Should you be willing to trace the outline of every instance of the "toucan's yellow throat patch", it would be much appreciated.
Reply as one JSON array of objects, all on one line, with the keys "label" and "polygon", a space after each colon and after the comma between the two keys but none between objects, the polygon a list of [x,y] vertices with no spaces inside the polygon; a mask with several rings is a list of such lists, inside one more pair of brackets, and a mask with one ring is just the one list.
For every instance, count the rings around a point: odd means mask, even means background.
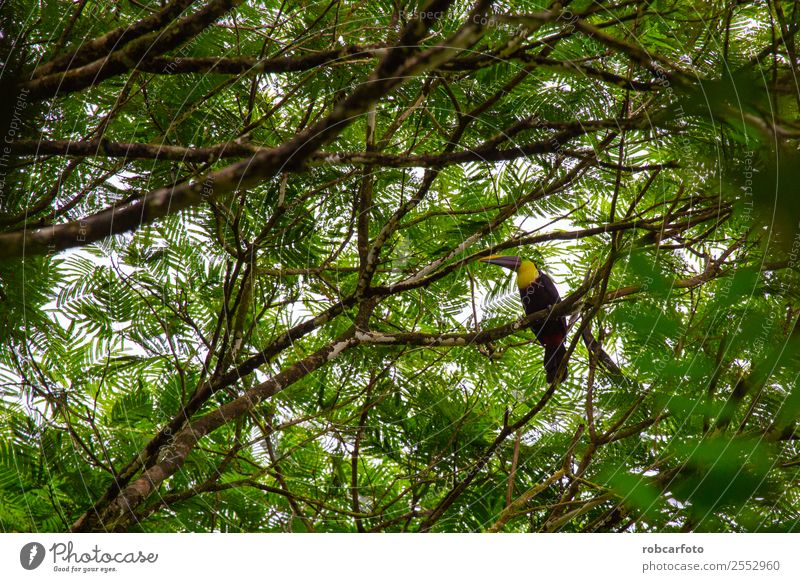
[{"label": "toucan's yellow throat patch", "polygon": [[515,256],[492,255],[479,259],[479,261],[498,265],[508,269],[513,270],[517,273],[517,284],[522,289],[526,288],[538,279],[540,275],[536,267],[533,262],[527,260],[523,260],[519,257]]},{"label": "toucan's yellow throat patch", "polygon": [[539,275],[538,269],[536,267],[531,261],[523,260],[517,270],[517,284],[520,289],[526,288],[538,279]]}]

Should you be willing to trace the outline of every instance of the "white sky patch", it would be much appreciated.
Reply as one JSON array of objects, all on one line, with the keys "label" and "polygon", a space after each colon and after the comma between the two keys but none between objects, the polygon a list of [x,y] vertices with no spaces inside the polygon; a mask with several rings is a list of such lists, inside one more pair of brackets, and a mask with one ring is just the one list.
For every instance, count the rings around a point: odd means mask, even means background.
[{"label": "white sky patch", "polygon": [[418,180],[422,180],[424,176],[425,171],[424,168],[418,167],[409,167],[408,171],[414,178]]},{"label": "white sky patch", "polygon": [[315,293],[309,290],[307,285],[303,282],[299,286],[300,295],[303,299],[295,302],[287,306],[288,321],[287,324],[290,327],[298,324],[305,320],[317,316],[317,309],[309,307],[311,305],[326,305],[330,304],[330,299],[323,295]]},{"label": "white sky patch", "polygon": [[566,92],[571,92],[572,88],[569,84],[561,80],[557,81],[553,80],[547,80],[542,83],[543,92],[544,91],[555,89]]},{"label": "white sky patch", "polygon": [[137,174],[131,172],[123,171],[115,175],[110,176],[107,180],[112,186],[117,188],[121,190],[128,190],[128,185],[122,179],[133,179],[137,177]]}]

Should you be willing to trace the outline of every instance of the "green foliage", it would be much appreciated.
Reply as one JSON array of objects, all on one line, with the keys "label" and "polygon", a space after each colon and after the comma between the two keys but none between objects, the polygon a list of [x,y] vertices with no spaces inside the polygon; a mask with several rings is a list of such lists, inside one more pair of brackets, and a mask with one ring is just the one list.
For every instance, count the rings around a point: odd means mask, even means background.
[{"label": "green foliage", "polygon": [[[65,251],[0,262],[0,527],[4,531],[67,531],[122,480],[141,477],[144,465],[167,467],[182,431],[225,413],[119,528],[131,531],[484,531],[496,524],[506,531],[795,531],[800,518],[799,473],[798,204],[797,101],[790,83],[797,30],[775,31],[778,3],[791,14],[791,3],[654,2],[603,8],[590,1],[570,3],[570,10],[603,34],[583,34],[562,17],[535,26],[522,17],[552,8],[548,2],[522,0],[494,8],[498,19],[469,50],[454,53],[434,70],[420,69],[374,104],[374,140],[368,112],[338,123],[336,138],[298,165],[292,160],[248,189],[223,189],[155,222],[145,216],[126,233]],[[415,3],[370,2],[299,3],[249,1],[176,47],[77,90],[31,100],[16,137],[43,144],[95,144],[95,155],[14,153],[1,161],[0,235],[72,223],[77,233],[87,219],[163,187],[204,180],[249,158],[221,148],[279,148],[329,115],[363,85],[413,16]],[[17,77],[37,81],[36,68],[163,8],[164,2],[20,2],[8,25],[28,52],[17,52],[2,35],[3,95],[19,98]],[[513,274],[475,260],[491,252],[524,256],[552,275],[563,298],[582,289],[571,306],[569,378],[549,393],[540,348],[529,328],[488,339],[467,334],[506,326],[522,314]],[[456,33],[471,5],[458,2],[422,39],[420,51],[432,49]],[[183,148],[186,155],[108,154],[107,144]],[[324,350],[367,326],[385,341]],[[369,248],[383,240],[367,290],[359,286]],[[604,352],[590,352],[576,332],[585,323]],[[462,345],[441,344],[441,334],[463,334]],[[337,51],[337,56],[304,66],[304,59]],[[167,66],[197,66],[193,72],[163,70]],[[199,160],[198,147],[217,152]],[[786,43],[763,53],[778,36]]]}]

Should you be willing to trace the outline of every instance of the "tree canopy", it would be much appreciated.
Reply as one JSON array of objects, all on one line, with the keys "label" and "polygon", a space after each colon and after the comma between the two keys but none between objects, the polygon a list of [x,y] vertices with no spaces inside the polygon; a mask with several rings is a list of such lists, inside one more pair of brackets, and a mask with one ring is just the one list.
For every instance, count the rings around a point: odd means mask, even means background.
[{"label": "tree canopy", "polygon": [[[1,1],[0,62],[0,525],[4,531],[516,531],[533,532],[794,531],[799,521],[800,303],[797,262],[800,251],[800,105],[798,43],[800,3],[795,0],[429,1],[148,0],[51,2]],[[564,299],[549,310],[524,316],[510,273],[476,261],[493,253],[527,257],[552,276]],[[530,323],[561,313],[568,317],[569,376],[548,386]]]}]

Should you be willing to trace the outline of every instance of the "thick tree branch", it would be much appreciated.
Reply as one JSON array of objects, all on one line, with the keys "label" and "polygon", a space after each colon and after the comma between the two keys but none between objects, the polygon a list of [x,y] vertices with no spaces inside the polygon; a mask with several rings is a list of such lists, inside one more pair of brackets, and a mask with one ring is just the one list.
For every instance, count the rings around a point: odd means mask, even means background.
[{"label": "thick tree branch", "polygon": [[[144,30],[142,26],[136,26],[134,35],[139,37],[132,40],[120,32],[118,40],[127,42],[124,47],[109,54],[100,53],[96,61],[63,72],[57,69],[64,64],[57,62],[52,73],[21,84],[21,87],[28,91],[31,99],[37,100],[60,96],[94,86],[106,79],[132,69],[136,64],[149,55],[157,55],[168,51],[182,44],[199,33],[239,4],[244,0],[212,0],[195,13],[184,18],[164,29],[141,35]],[[110,48],[116,44],[114,40],[104,40],[100,38],[91,50],[77,55],[97,55],[99,50]],[[167,10],[171,14],[182,10],[182,3],[173,6],[174,10]],[[153,19],[161,21],[161,16]]]},{"label": "thick tree branch", "polygon": [[[34,230],[23,230],[0,234],[0,259],[51,253],[96,241],[111,235],[132,231],[145,224],[229,192],[250,188],[281,171],[290,171],[299,169],[317,149],[333,140],[343,129],[371,107],[378,99],[410,78],[454,56],[459,48],[469,46],[479,38],[482,28],[479,24],[469,23],[448,40],[446,46],[438,46],[414,56],[416,44],[433,24],[433,19],[416,19],[405,30],[397,46],[390,50],[366,82],[361,84],[324,119],[281,146],[257,154],[251,158],[206,175],[202,179],[156,190],[130,202],[107,209],[78,221]],[[433,13],[441,13],[449,6],[450,0],[431,0],[428,9]],[[481,0],[473,13],[480,15],[490,5],[490,0]]]},{"label": "thick tree branch", "polygon": [[359,59],[383,57],[389,48],[385,45],[366,45],[362,46],[350,46],[295,56],[285,56],[270,58],[236,57],[190,57],[184,58],[161,56],[147,58],[137,65],[137,69],[148,73],[168,75],[192,73],[240,75],[285,73],[312,70],[319,67],[348,63]]},{"label": "thick tree branch", "polygon": [[192,0],[173,0],[158,12],[133,23],[119,27],[99,37],[80,44],[76,49],[66,54],[54,58],[37,67],[34,73],[34,78],[42,78],[57,72],[76,68],[90,62],[104,58],[114,51],[118,50],[128,43],[163,27],[167,25],[175,19],[188,7],[192,4]]}]

